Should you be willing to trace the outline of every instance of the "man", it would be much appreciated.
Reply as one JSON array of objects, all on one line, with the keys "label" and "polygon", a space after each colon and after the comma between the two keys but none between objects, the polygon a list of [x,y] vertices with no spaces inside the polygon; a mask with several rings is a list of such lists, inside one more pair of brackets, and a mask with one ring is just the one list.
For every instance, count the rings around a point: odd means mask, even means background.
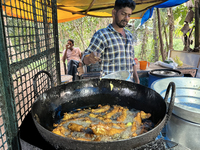
[{"label": "man", "polygon": [[[135,2],[131,0],[116,0],[115,3],[114,9],[112,11],[113,22],[106,28],[101,29],[96,32],[93,36],[90,43],[89,47],[85,50],[84,54],[82,57],[83,63],[87,65],[93,63],[95,63],[101,59],[101,68],[102,70],[106,75],[111,73],[114,72],[122,70],[126,70],[132,73],[133,73],[133,77],[136,83],[140,83],[134,59],[133,37],[132,34],[127,30],[123,28],[127,25],[133,10],[135,9]],[[97,56],[100,55],[100,57]]]},{"label": "man", "polygon": [[72,47],[74,46],[74,41],[71,39],[69,39],[67,43],[66,48],[63,52],[63,55],[62,60],[64,63],[65,65],[65,62],[66,58],[68,63],[67,66],[68,70],[68,74],[73,76],[73,81],[75,80],[75,76],[77,72],[77,68],[82,66],[81,57],[81,52],[79,48]]}]

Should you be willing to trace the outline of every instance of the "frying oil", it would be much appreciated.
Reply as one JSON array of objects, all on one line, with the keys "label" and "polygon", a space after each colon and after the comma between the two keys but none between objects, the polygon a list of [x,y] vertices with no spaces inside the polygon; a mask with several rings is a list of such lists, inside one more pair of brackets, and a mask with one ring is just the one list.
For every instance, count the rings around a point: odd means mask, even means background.
[{"label": "frying oil", "polygon": [[[126,125],[125,131],[121,132],[122,133],[117,133],[112,136],[95,135],[90,128],[90,125],[93,124],[99,124],[100,121],[103,124],[107,124],[104,121],[97,118],[94,118],[89,116],[90,112],[78,117],[83,118],[80,120],[76,120],[68,121],[61,125],[65,128],[68,129],[68,125],[71,123],[74,123],[83,126],[83,131],[81,132],[75,132],[77,131],[71,132],[65,132],[65,136],[68,137],[69,137],[70,134],[74,139],[79,138],[81,138],[88,139],[92,141],[96,139],[98,137],[100,137],[101,141],[113,141],[127,139],[132,137],[133,133],[131,130],[133,121],[134,121],[134,118],[139,111],[140,110],[133,109],[129,109],[131,110],[127,110],[127,114],[126,119],[122,122],[117,121],[117,119],[120,115],[121,117],[122,112],[118,112],[115,114],[110,118],[114,124],[120,123],[124,123],[125,127]],[[153,124],[150,120],[145,119],[144,121],[143,119],[143,123],[141,126],[137,126],[137,130],[134,132],[138,135],[141,134],[142,131],[145,127],[145,131],[147,131],[153,128],[154,125]],[[100,115],[103,116],[107,113],[108,113],[114,109],[112,106],[106,113],[100,113],[102,114],[96,113],[96,115]],[[121,127],[117,126],[112,126],[112,128],[121,129]],[[85,121],[84,118],[89,118],[90,122]],[[86,138],[86,135],[90,135],[92,136],[87,136]],[[61,122],[62,124],[62,119]]]}]

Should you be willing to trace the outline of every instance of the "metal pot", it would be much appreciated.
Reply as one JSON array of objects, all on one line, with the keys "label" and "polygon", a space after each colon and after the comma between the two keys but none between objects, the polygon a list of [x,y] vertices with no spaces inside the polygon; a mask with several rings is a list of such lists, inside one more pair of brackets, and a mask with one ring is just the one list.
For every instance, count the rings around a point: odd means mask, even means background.
[{"label": "metal pot", "polygon": [[166,92],[167,86],[170,82],[174,82],[176,85],[176,91],[175,102],[173,112],[176,115],[186,120],[196,123],[200,124],[200,80],[199,78],[185,77],[170,77],[172,78],[167,78],[158,80],[153,83],[151,87],[153,90],[157,91],[160,95],[164,97]]},{"label": "metal pot", "polygon": [[159,80],[158,80],[153,83],[151,88],[158,92],[162,96],[164,97],[167,88],[166,84],[173,82],[176,84],[176,91],[175,102],[173,112],[171,119],[168,123],[166,129],[166,134],[169,139],[176,142],[181,144],[189,148],[194,150],[199,149],[200,145],[199,141],[200,137],[200,79],[198,78],[186,77],[170,77],[172,78],[167,78]]},{"label": "metal pot", "polygon": [[[175,88],[175,84],[170,82],[168,89],[165,99],[166,101],[168,99],[169,91],[172,86],[171,102],[168,110],[166,103],[162,97],[155,91],[144,86],[126,81],[111,79],[91,79],[89,80],[83,80],[72,82],[55,87],[54,87],[40,95],[36,101],[32,106],[32,116],[35,124],[39,132],[45,140],[51,144],[57,149],[73,149],[80,150],[84,149],[91,150],[100,150],[104,149],[111,150],[115,149],[118,150],[129,150],[140,146],[146,144],[151,141],[155,140],[155,139],[169,119],[172,112],[174,102]],[[128,139],[109,142],[99,142],[79,141],[59,136],[51,132],[53,128],[53,123],[57,122],[60,120],[64,113],[78,108],[85,107],[97,106],[99,104],[105,105],[107,104],[112,105],[116,105],[126,106],[129,108],[134,108],[138,110],[142,110],[149,113],[152,115],[150,119],[157,126],[149,131],[141,135]]]},{"label": "metal pot", "polygon": [[200,124],[194,123],[179,117],[173,114],[172,114],[171,118],[166,127],[166,135],[170,140],[180,144],[186,147],[191,149],[192,150],[198,150],[200,146],[199,140],[200,138]]},{"label": "metal pot", "polygon": [[155,82],[157,80],[170,77],[181,77],[185,76],[179,71],[174,69],[157,69],[153,70],[150,70],[152,71],[148,72],[149,77],[148,84],[149,89],[154,81]]}]

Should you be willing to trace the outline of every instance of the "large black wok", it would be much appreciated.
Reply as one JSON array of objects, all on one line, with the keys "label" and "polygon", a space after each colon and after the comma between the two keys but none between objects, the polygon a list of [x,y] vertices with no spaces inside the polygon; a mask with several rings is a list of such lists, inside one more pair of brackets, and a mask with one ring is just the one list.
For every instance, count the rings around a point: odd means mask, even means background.
[{"label": "large black wok", "polygon": [[[168,121],[173,109],[175,92],[175,83],[170,83],[168,87],[166,97],[165,95],[165,100],[155,91],[144,86],[126,81],[117,80],[111,79],[91,79],[89,80],[83,80],[72,82],[55,87],[53,87],[39,96],[32,106],[32,116],[35,124],[39,132],[43,138],[55,147],[55,149],[92,150],[129,150],[140,146],[146,144],[151,141],[155,140],[155,139],[166,123]],[[79,141],[59,136],[51,132],[53,128],[53,124],[59,121],[62,117],[64,113],[79,108],[96,106],[99,104],[105,105],[107,104],[112,105],[116,105],[126,106],[129,108],[134,108],[138,110],[142,110],[152,114],[150,120],[157,126],[146,133],[129,139],[109,142],[97,142]],[[168,98],[169,92],[172,86],[172,91],[171,100],[168,110],[167,107],[166,101]]]}]

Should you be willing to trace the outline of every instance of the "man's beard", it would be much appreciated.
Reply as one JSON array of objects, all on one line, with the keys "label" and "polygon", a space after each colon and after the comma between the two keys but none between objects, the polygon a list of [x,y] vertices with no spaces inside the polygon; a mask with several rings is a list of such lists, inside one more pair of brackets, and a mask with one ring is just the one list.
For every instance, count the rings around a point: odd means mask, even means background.
[{"label": "man's beard", "polygon": [[117,18],[116,23],[116,24],[119,28],[123,28],[129,23],[125,20],[121,20],[120,22]]}]

